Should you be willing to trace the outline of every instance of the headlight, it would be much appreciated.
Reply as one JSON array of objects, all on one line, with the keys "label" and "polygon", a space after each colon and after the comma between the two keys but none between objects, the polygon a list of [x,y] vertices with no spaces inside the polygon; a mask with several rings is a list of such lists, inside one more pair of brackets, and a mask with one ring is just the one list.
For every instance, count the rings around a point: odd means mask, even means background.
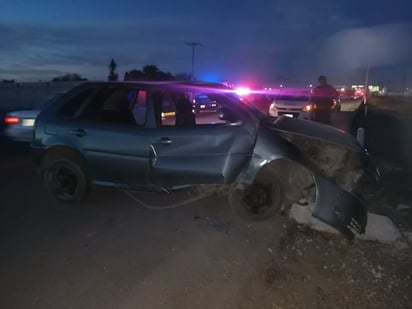
[{"label": "headlight", "polygon": [[307,112],[311,112],[313,110],[313,106],[312,104],[308,104],[303,107],[303,111]]},{"label": "headlight", "polygon": [[272,103],[269,108],[269,114],[274,117],[278,117],[278,111],[276,105],[276,103]]}]

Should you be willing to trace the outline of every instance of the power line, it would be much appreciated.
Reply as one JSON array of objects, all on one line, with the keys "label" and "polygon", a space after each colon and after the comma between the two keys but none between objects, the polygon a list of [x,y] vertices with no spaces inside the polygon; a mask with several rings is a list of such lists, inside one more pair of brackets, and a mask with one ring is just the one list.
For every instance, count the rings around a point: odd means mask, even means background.
[{"label": "power line", "polygon": [[199,42],[186,42],[185,44],[192,47],[192,65],[191,76],[191,80],[194,80],[195,64],[195,47],[200,46],[202,46],[203,45]]}]

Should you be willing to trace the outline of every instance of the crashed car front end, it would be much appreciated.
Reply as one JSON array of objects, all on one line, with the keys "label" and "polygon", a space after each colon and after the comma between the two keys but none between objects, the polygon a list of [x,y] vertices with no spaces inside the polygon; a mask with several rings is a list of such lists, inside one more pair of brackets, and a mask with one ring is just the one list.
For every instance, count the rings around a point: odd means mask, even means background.
[{"label": "crashed car front end", "polygon": [[256,181],[264,169],[269,170],[272,175],[281,175],[282,182],[289,197],[288,201],[292,203],[303,200],[311,210],[312,216],[335,228],[349,238],[353,238],[355,234],[361,234],[365,232],[367,221],[367,207],[359,196],[360,181],[369,167],[369,155],[357,142],[352,136],[341,130],[313,122],[284,117],[280,117],[270,123],[263,124],[260,129],[252,158],[242,180],[245,184],[250,185]]},{"label": "crashed car front end", "polygon": [[312,215],[316,218],[334,227],[351,240],[355,234],[364,234],[367,223],[367,207],[360,199],[353,194],[340,188],[340,187],[323,176],[319,175],[315,175],[314,177],[316,185],[316,201],[314,206],[312,209]]}]

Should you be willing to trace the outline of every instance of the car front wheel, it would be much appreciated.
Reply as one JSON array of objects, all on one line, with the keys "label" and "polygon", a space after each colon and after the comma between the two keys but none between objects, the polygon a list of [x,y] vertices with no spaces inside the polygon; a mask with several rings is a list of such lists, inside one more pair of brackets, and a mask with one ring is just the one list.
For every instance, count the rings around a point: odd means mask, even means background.
[{"label": "car front wheel", "polygon": [[279,180],[272,178],[265,181],[260,181],[243,188],[234,188],[230,190],[229,201],[232,208],[238,215],[247,220],[257,221],[266,219],[282,212],[285,207],[285,199],[284,188],[282,184]]},{"label": "car front wheel", "polygon": [[56,200],[69,203],[79,202],[85,199],[90,190],[90,182],[82,163],[76,156],[66,156],[68,157],[51,158],[46,161],[43,167],[43,176],[45,184],[48,190]]}]

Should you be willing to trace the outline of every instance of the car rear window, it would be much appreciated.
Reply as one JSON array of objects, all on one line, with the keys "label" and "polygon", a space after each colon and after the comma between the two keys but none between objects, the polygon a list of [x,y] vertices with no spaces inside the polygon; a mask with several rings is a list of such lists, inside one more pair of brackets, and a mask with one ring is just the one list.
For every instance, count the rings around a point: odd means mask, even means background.
[{"label": "car rear window", "polygon": [[82,91],[73,97],[69,100],[60,108],[58,112],[58,116],[65,119],[71,119],[76,118],[76,117],[79,111],[83,104],[85,104],[92,94],[94,93],[95,89],[93,88],[87,88]]},{"label": "car rear window", "polygon": [[135,89],[119,87],[104,87],[103,89],[99,90],[86,106],[81,114],[81,119],[87,121],[111,123],[130,125],[144,125],[146,118],[146,92]]}]

